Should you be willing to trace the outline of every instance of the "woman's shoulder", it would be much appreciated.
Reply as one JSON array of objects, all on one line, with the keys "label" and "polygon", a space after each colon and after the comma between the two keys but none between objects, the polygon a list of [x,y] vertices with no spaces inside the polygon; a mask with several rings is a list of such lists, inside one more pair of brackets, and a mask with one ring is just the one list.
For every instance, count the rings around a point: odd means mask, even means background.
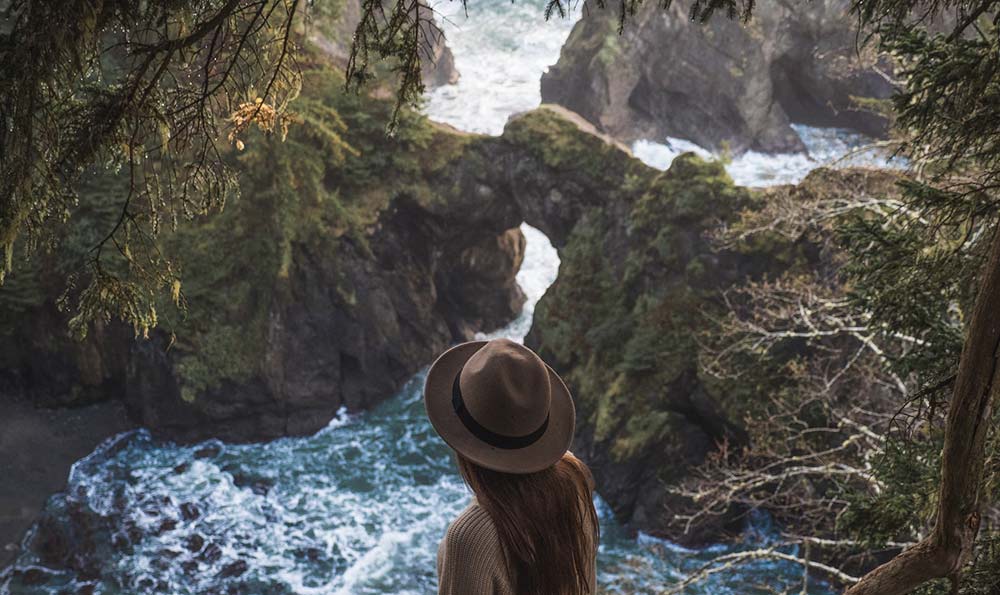
[{"label": "woman's shoulder", "polygon": [[473,500],[449,526],[444,541],[449,545],[465,549],[492,550],[500,548],[500,543],[496,527],[487,511]]},{"label": "woman's shoulder", "polygon": [[512,595],[513,591],[507,573],[503,550],[495,525],[484,508],[473,502],[451,523],[439,547],[437,568],[439,581],[439,594],[448,595],[490,594],[499,595]]}]

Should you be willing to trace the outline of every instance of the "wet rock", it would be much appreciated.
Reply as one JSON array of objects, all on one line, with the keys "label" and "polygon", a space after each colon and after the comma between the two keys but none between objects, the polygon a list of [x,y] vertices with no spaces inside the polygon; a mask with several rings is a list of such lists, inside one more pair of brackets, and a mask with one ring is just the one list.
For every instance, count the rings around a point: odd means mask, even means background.
[{"label": "wet rock", "polygon": [[34,553],[43,565],[50,568],[62,568],[75,570],[85,580],[100,576],[101,557],[100,553],[109,541],[109,521],[96,515],[88,508],[74,500],[70,500],[61,495],[51,498],[48,506],[36,524],[26,548]]},{"label": "wet rock", "polygon": [[561,104],[577,112],[608,133],[629,142],[641,138],[659,140],[669,136],[688,139],[713,150],[791,152],[805,149],[789,123],[851,128],[875,137],[886,134],[888,119],[860,103],[888,99],[894,90],[881,72],[893,72],[890,60],[869,49],[857,52],[856,19],[850,15],[848,0],[819,0],[798,7],[775,3],[758,5],[747,26],[718,14],[705,25],[689,18],[690,2],[675,2],[666,10],[657,3],[645,3],[619,36],[616,12],[599,9],[590,1],[563,48],[558,62],[541,79],[543,101]]},{"label": "wet rock", "polygon": [[[42,360],[32,362],[31,355],[37,344],[20,341],[13,347],[7,339],[0,347],[0,402],[0,534],[0,568],[6,567],[21,550],[24,535],[37,519],[44,503],[50,495],[65,488],[71,466],[89,453],[109,436],[125,431],[131,426],[124,408],[120,403],[101,403],[60,408],[44,408],[29,398],[24,399],[10,394],[12,377],[25,382],[34,381],[30,375],[26,378],[18,371],[16,361],[11,363],[10,357],[22,358],[30,366],[41,365]],[[57,349],[65,332],[60,333],[54,329],[44,329],[53,334],[33,334],[44,330],[37,327],[23,330],[39,340],[45,337],[45,342]],[[41,391],[62,389],[40,384],[31,388]],[[27,321],[29,327],[49,324],[41,320]],[[70,360],[73,346],[65,345],[64,357]]]},{"label": "wet rock", "polygon": [[15,580],[26,586],[35,586],[44,584],[48,579],[48,573],[39,568],[29,568],[25,569],[15,569],[12,574]]},{"label": "wet rock", "polygon": [[184,473],[190,469],[190,463],[185,462],[178,465],[173,468],[173,473],[179,475]]},{"label": "wet rock", "polygon": [[220,578],[231,578],[238,577],[245,573],[248,569],[248,565],[246,561],[242,560],[238,560],[224,566],[217,576]]},{"label": "wet rock", "polygon": [[221,448],[218,444],[211,444],[199,448],[194,451],[194,457],[197,459],[213,458],[219,455]]},{"label": "wet rock", "polygon": [[207,546],[202,552],[199,557],[200,560],[206,563],[211,564],[217,561],[222,556],[222,550],[217,544],[213,543]]},{"label": "wet rock", "polygon": [[205,543],[204,538],[199,534],[192,534],[186,539],[184,544],[185,548],[192,552],[196,552],[201,551]]},{"label": "wet rock", "polygon": [[130,544],[134,545],[139,543],[143,539],[144,535],[143,530],[132,522],[127,522],[125,529],[125,534],[127,537]]},{"label": "wet rock", "polygon": [[268,478],[252,475],[239,470],[227,469],[232,475],[234,485],[241,488],[248,488],[255,494],[261,496],[266,496],[274,484],[273,480]]},{"label": "wet rock", "polygon": [[190,521],[197,519],[200,515],[200,510],[196,504],[189,502],[181,503],[180,510],[183,520]]},{"label": "wet rock", "polygon": [[70,558],[74,547],[73,536],[67,527],[61,523],[55,515],[44,514],[36,525],[30,546],[35,553],[45,564],[57,567],[66,565]]},{"label": "wet rock", "polygon": [[100,579],[102,575],[99,565],[101,561],[95,560],[88,560],[87,564],[78,561],[76,566],[77,572],[76,576],[78,580],[87,581],[96,581]]},{"label": "wet rock", "polygon": [[167,518],[162,521],[158,527],[155,533],[158,536],[162,535],[167,532],[174,530],[178,524],[178,520],[171,518]]},{"label": "wet rock", "polygon": [[160,557],[152,560],[150,563],[151,568],[158,572],[164,573],[168,571],[171,567],[171,559],[167,557]]}]

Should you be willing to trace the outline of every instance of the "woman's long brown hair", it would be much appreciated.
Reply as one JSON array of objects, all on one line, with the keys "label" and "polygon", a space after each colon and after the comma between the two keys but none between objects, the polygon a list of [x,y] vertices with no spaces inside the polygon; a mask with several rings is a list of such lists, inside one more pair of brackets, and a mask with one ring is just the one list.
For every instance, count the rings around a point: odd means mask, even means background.
[{"label": "woman's long brown hair", "polygon": [[587,466],[568,451],[559,461],[545,470],[528,474],[510,474],[483,468],[460,456],[458,462],[460,473],[495,525],[507,559],[507,568],[519,595],[577,595],[593,593],[590,575],[594,569],[596,550],[599,538],[599,525],[593,502],[593,479]]}]

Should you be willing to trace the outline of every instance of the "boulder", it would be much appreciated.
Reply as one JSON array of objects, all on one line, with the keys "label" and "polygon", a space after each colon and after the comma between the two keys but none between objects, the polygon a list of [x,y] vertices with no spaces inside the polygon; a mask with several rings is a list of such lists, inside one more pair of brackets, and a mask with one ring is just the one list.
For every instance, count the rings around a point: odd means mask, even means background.
[{"label": "boulder", "polygon": [[666,10],[657,3],[644,3],[619,36],[617,13],[587,3],[557,62],[541,79],[542,101],[561,104],[587,118],[602,130],[628,142],[640,139],[660,140],[668,136],[687,139],[712,150],[778,152],[797,152],[805,149],[790,123],[851,128],[876,137],[886,133],[887,119],[869,109],[872,102],[889,98],[893,89],[883,73],[892,71],[888,60],[868,49],[858,52],[854,23],[847,0],[821,0],[793,7],[778,3],[757,6],[752,19],[746,24],[717,15],[704,25],[689,18],[689,2],[674,2]]}]

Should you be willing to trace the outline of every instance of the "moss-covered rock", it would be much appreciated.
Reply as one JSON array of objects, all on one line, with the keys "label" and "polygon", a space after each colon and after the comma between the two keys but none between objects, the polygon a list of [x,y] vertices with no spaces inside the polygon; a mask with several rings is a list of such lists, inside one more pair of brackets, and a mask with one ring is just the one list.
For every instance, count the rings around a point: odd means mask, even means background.
[{"label": "moss-covered rock", "polygon": [[[649,168],[573,113],[547,106],[513,118],[500,138],[463,134],[408,112],[395,138],[383,134],[392,104],[344,93],[336,75],[318,65],[306,78],[300,110],[302,121],[285,142],[253,136],[237,159],[244,171],[242,199],[163,240],[179,257],[187,313],[163,305],[160,328],[149,341],[97,332],[90,346],[70,346],[56,336],[64,321],[54,310],[42,270],[15,274],[18,291],[0,295],[17,307],[3,321],[0,375],[7,394],[28,393],[39,402],[63,402],[61,393],[94,380],[90,394],[125,400],[134,421],[174,438],[262,439],[317,430],[341,407],[364,408],[392,395],[411,375],[451,343],[504,323],[519,309],[523,298],[513,279],[525,245],[516,227],[524,221],[546,232],[562,258],[558,279],[538,304],[528,342],[566,379],[576,398],[578,421],[575,450],[591,464],[601,493],[622,520],[646,531],[666,533],[669,507],[678,502],[668,489],[723,442],[739,444],[747,440],[739,420],[761,403],[761,387],[734,385],[702,377],[698,364],[706,318],[720,309],[720,291],[751,278],[815,264],[816,253],[800,242],[771,236],[724,251],[708,240],[708,233],[773,199],[772,194],[735,187],[720,164],[683,154],[666,173]],[[855,173],[824,172],[810,177],[802,186],[774,191],[815,193],[862,181]],[[42,384],[35,362],[48,362],[66,381]],[[671,537],[690,542],[717,535],[718,525]]]},{"label": "moss-covered rock", "polygon": [[682,477],[722,440],[740,441],[744,436],[720,401],[702,389],[698,376],[696,338],[706,309],[714,306],[718,290],[741,276],[742,261],[754,256],[715,251],[704,237],[707,230],[734,217],[750,200],[750,191],[734,186],[721,166],[689,154],[679,157],[667,172],[638,171],[622,199],[627,206],[617,215],[596,208],[578,222],[563,249],[559,279],[538,305],[528,342],[561,372],[576,394],[578,417],[577,449],[592,465],[602,494],[622,519],[652,531],[665,526],[666,485]]},{"label": "moss-covered rock", "polygon": [[638,528],[690,544],[715,539],[727,528],[728,519],[688,528],[679,534],[669,512],[687,503],[670,491],[722,443],[735,449],[748,441],[741,420],[765,406],[768,387],[722,380],[705,375],[699,363],[711,320],[723,314],[722,291],[750,280],[797,270],[815,270],[824,256],[806,240],[765,234],[725,250],[709,239],[712,233],[778,198],[810,200],[851,187],[886,191],[897,178],[892,173],[820,170],[800,184],[758,192],[735,186],[720,164],[689,154],[678,157],[666,172],[631,167],[627,184],[623,176],[614,201],[590,206],[575,223],[560,248],[561,264],[558,278],[536,307],[533,326],[526,340],[562,375],[577,398],[577,434],[574,448],[592,467],[600,492],[621,520]]},{"label": "moss-covered rock", "polygon": [[303,92],[293,108],[299,121],[284,140],[256,133],[244,139],[246,148],[230,155],[240,174],[241,194],[218,213],[209,213],[158,237],[181,279],[178,308],[167,295],[158,306],[159,326],[147,340],[116,323],[95,326],[83,343],[67,337],[67,319],[56,306],[65,272],[82,269],[101,232],[112,225],[116,206],[103,198],[122,182],[115,174],[96,173],[81,191],[85,214],[68,227],[61,251],[20,266],[0,291],[1,312],[0,382],[5,399],[24,399],[41,406],[59,406],[114,399],[124,400],[134,421],[172,439],[195,439],[214,436],[235,440],[256,440],[314,431],[325,425],[339,408],[361,409],[392,395],[410,376],[451,343],[500,326],[518,313],[524,297],[513,278],[523,258],[524,241],[512,217],[468,216],[455,177],[464,169],[460,164],[473,137],[439,126],[412,112],[405,113],[394,137],[384,133],[394,106],[390,100],[344,93],[342,75],[320,54],[314,52],[305,66]]}]

